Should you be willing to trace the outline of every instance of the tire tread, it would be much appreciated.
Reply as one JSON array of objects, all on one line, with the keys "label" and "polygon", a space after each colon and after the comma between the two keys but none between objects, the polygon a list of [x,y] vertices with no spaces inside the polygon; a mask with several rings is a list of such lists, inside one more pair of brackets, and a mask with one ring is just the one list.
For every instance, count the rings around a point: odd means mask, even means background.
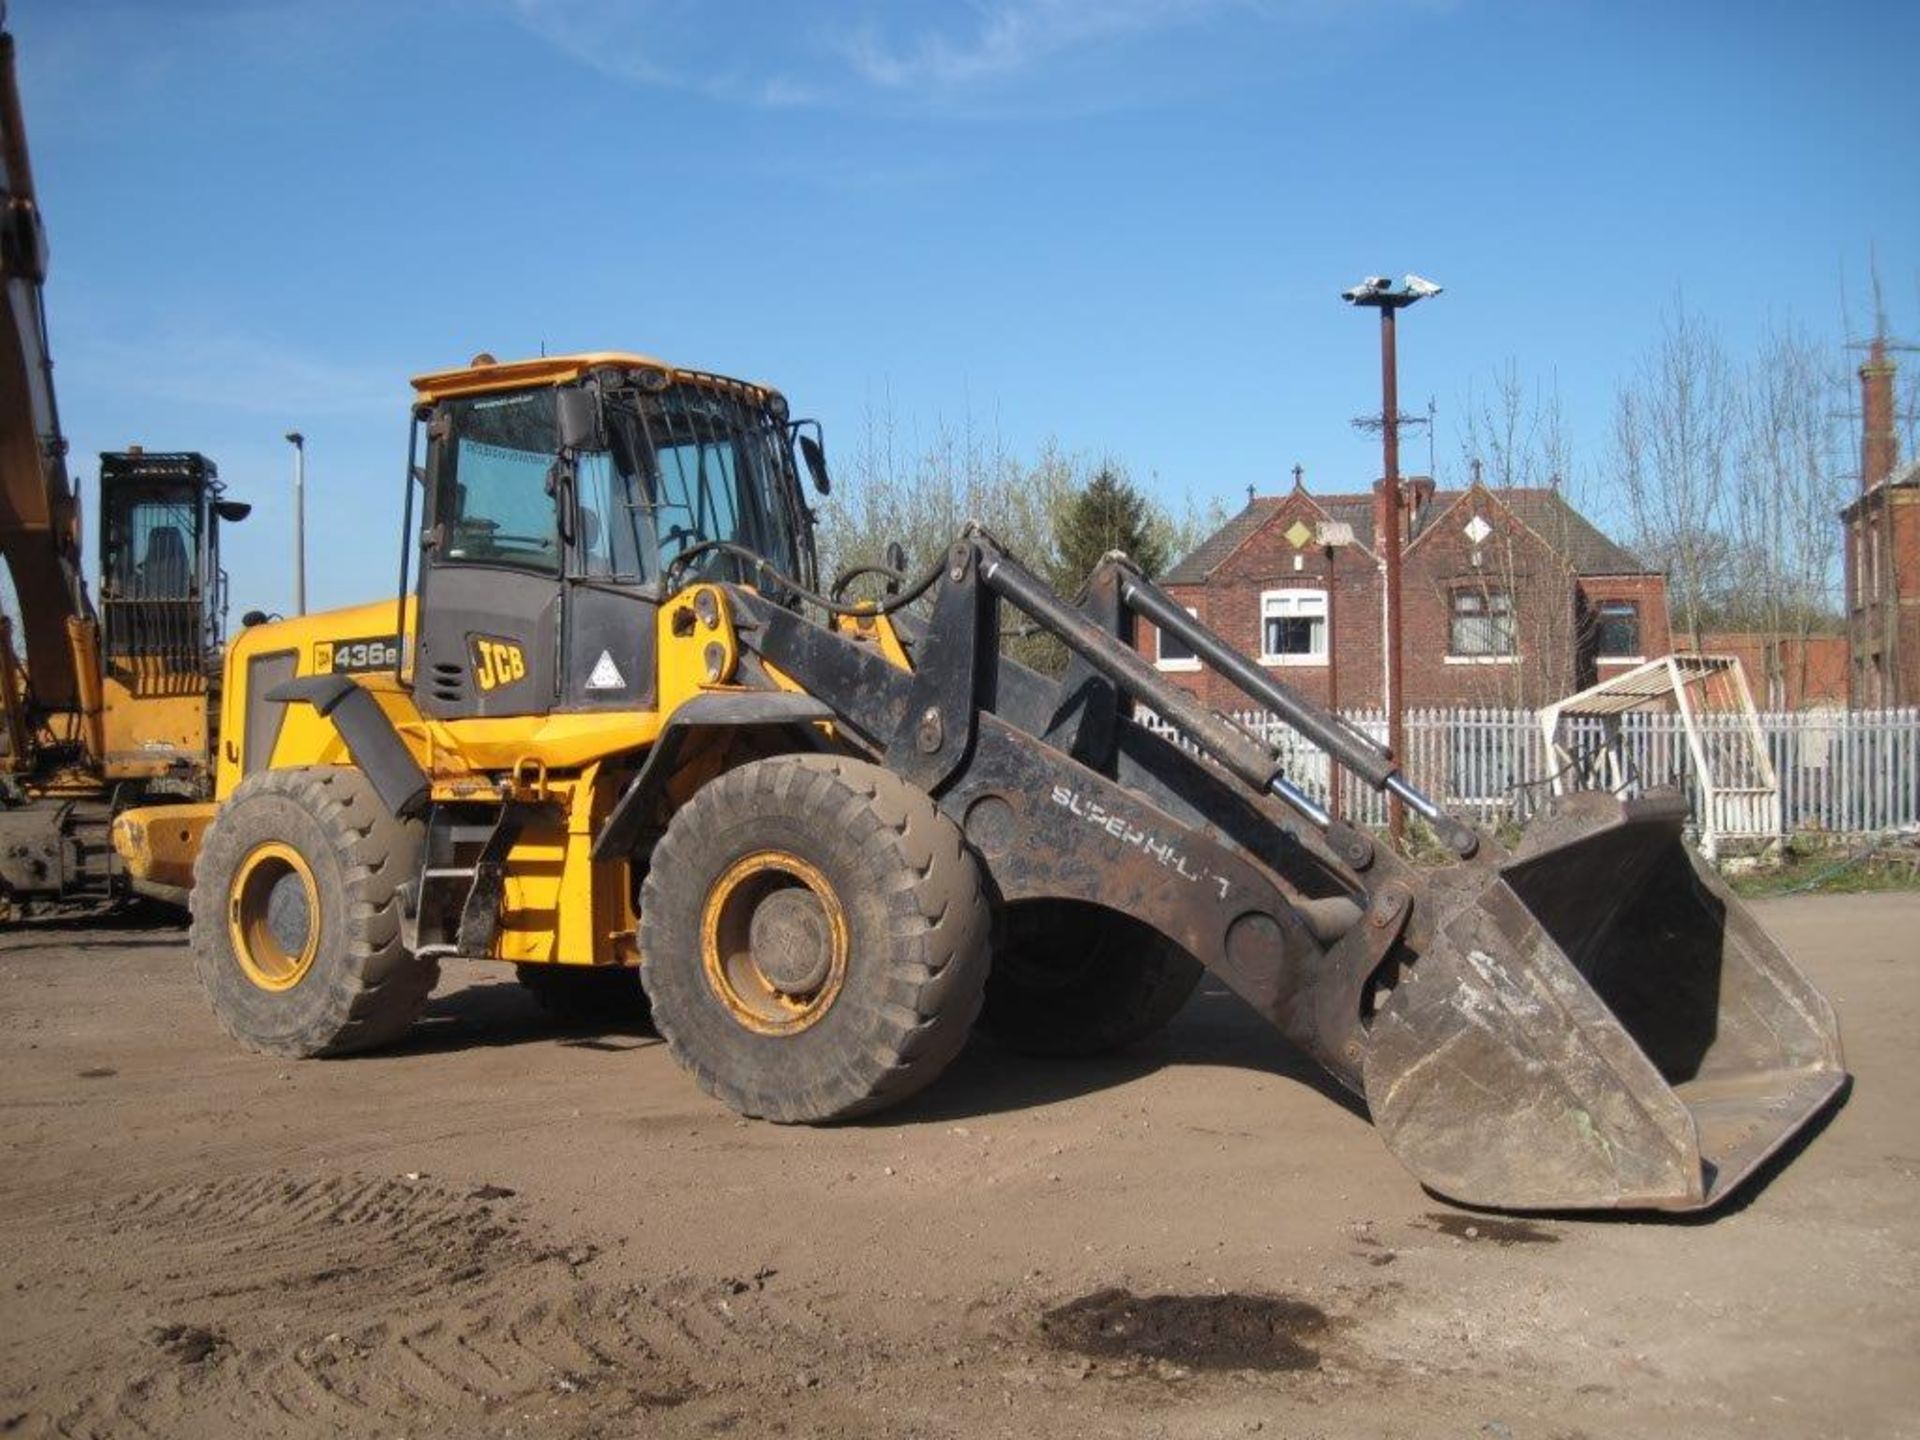
[{"label": "tire tread", "polygon": [[656,963],[651,943],[642,974],[653,997],[656,1025],[675,1057],[709,1094],[738,1112],[789,1123],[852,1119],[897,1103],[932,1081],[963,1049],[980,1013],[989,955],[990,912],[978,866],[955,827],[924,793],[877,766],[843,756],[810,754],[775,757],[748,763],[712,781],[683,808],[656,849],[642,893],[642,932],[658,943],[665,909],[690,903],[679,887],[705,883],[697,853],[723,817],[748,817],[775,812],[821,817],[822,830],[850,848],[864,872],[884,877],[878,891],[886,903],[890,962],[878,993],[868,999],[846,992],[838,1003],[868,1005],[864,1042],[781,1091],[758,1090],[719,1073],[703,1058],[679,1007],[696,1001],[675,978],[678,968]]}]

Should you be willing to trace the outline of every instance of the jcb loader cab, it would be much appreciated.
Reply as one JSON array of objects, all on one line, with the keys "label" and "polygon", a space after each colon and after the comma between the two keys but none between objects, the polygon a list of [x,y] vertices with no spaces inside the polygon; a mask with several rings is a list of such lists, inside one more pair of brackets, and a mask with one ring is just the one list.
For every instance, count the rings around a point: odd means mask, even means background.
[{"label": "jcb loader cab", "polygon": [[[1128,1044],[1166,1023],[1208,969],[1365,1100],[1389,1145],[1421,1180],[1454,1199],[1499,1207],[1704,1207],[1715,1203],[1837,1095],[1845,1080],[1831,1010],[1681,839],[1684,802],[1571,796],[1512,852],[1441,812],[1380,750],[1237,654],[1118,556],[1100,566],[1077,605],[1051,592],[977,524],[917,576],[891,570],[883,599],[855,601],[817,579],[802,471],[827,484],[821,441],[773,390],[616,353],[439,372],[420,378],[398,600],[247,630],[228,655],[217,803],[163,829],[147,812],[122,817],[122,849],[192,863],[195,962],[221,1021],[246,1046],[281,1055],[345,1054],[403,1035],[449,955],[509,961],[549,1004],[580,1007],[646,1004],[675,1057],[704,1089],[743,1115],[824,1122],[887,1106],[931,1082],[977,1028],[1013,1051],[1088,1053]],[[1402,796],[1459,857],[1450,867],[1418,871],[1292,786],[1271,748],[1166,682],[1129,643],[1143,615],[1371,784]],[[1059,676],[1037,674],[998,653],[1005,609],[1060,639],[1071,659]],[[1173,722],[1177,743],[1134,723],[1135,704]]]}]

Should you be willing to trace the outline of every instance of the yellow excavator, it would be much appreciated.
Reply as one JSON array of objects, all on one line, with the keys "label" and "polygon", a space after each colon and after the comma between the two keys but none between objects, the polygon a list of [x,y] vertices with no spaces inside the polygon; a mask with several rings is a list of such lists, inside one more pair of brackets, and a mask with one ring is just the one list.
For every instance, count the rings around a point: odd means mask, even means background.
[{"label": "yellow excavator", "polygon": [[[914,575],[900,562],[818,577],[808,487],[829,488],[823,436],[773,389],[628,352],[468,364],[415,380],[398,587],[385,601],[243,630],[227,654],[213,799],[120,814],[113,839],[140,883],[191,890],[193,960],[218,1019],[246,1047],[277,1056],[343,1055],[401,1039],[452,957],[510,963],[549,1002],[589,1012],[642,1005],[692,1080],[741,1115],[819,1123],[879,1110],[931,1083],[977,1029],[1011,1052],[1096,1053],[1158,1030],[1208,970],[1365,1101],[1385,1141],[1419,1180],[1455,1200],[1498,1208],[1705,1208],[1720,1202],[1840,1095],[1847,1081],[1832,1009],[1683,840],[1683,796],[1565,796],[1511,849],[1451,817],[1404,776],[1391,756],[1248,661],[1119,555],[1102,562],[1076,603],[1051,591],[977,523]],[[1296,787],[1274,748],[1166,681],[1131,643],[1138,618],[1176,635],[1200,662],[1424,819],[1455,860],[1417,869]],[[1000,653],[1003,618],[1057,636],[1070,661],[1046,676]],[[1176,742],[1135,721],[1138,705],[1177,728]]]},{"label": "yellow excavator", "polygon": [[[0,605],[0,920],[41,908],[100,905],[133,892],[134,885],[107,841],[111,816],[130,805],[205,798],[212,793],[212,738],[227,602],[219,554],[219,524],[244,518],[250,507],[226,498],[214,464],[200,453],[147,453],[137,448],[101,456],[100,601],[96,607],[83,578],[80,513],[56,406],[44,302],[48,251],[28,154],[10,34],[0,9],[0,280],[4,280],[5,316],[0,322],[0,558],[21,625]],[[184,903],[185,890],[148,888],[154,897]]]}]

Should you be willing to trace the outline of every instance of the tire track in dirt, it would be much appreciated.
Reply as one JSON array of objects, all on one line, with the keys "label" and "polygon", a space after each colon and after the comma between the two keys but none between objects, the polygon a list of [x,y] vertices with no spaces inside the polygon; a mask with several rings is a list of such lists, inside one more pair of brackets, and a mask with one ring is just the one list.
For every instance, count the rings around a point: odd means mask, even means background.
[{"label": "tire track in dirt", "polygon": [[[44,1288],[49,1302],[28,1334],[10,1337],[5,1374],[34,1376],[25,1393],[0,1396],[0,1417],[11,1433],[73,1436],[175,1434],[249,1414],[276,1421],[267,1433],[463,1432],[535,1407],[544,1419],[574,1427],[602,1411],[676,1405],[695,1392],[693,1356],[669,1339],[668,1312],[633,1291],[599,1287],[587,1273],[592,1247],[546,1244],[508,1206],[423,1180],[268,1173],[180,1185],[72,1207],[57,1216],[62,1255],[26,1265],[22,1288]],[[108,1319],[63,1310],[58,1298],[65,1283],[119,1294]]]}]

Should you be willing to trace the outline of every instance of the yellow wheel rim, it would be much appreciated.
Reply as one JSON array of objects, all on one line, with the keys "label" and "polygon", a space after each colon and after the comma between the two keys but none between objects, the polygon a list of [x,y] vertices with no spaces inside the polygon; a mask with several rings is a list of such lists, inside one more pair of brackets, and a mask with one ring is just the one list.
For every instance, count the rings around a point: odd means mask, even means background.
[{"label": "yellow wheel rim", "polygon": [[791,1035],[817,1024],[833,1005],[844,985],[849,947],[845,910],[830,883],[815,866],[788,852],[761,850],[735,861],[711,886],[702,912],[700,934],[703,968],[709,986],[738,1024],[762,1035]]},{"label": "yellow wheel rim", "polygon": [[288,844],[273,841],[256,847],[243,860],[228,889],[228,922],[233,951],[243,973],[255,986],[268,991],[285,991],[299,984],[312,966],[320,938],[320,914],[316,882],[307,860]]}]

